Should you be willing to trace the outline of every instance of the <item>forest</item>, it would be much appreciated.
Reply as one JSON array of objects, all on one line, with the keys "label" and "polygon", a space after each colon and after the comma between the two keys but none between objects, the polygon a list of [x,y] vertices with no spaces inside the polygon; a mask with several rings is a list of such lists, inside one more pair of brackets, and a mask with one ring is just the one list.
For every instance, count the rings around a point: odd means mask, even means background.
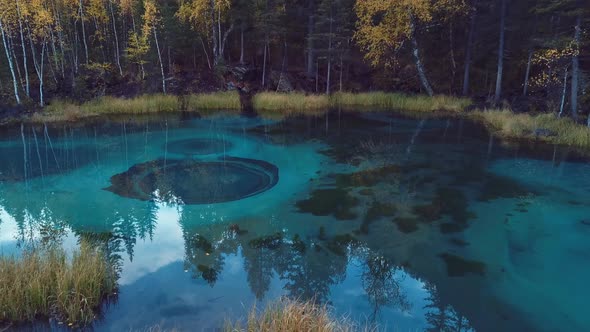
[{"label": "forest", "polygon": [[237,66],[247,67],[255,73],[250,78],[258,91],[303,92],[310,94],[330,94],[334,92],[392,91],[414,94],[467,96],[480,105],[503,105],[519,112],[550,112],[586,123],[590,102],[590,48],[588,29],[590,22],[590,3],[585,0],[287,0],[0,0],[0,27],[3,51],[0,57],[0,108],[7,109],[22,103],[21,110],[42,107],[56,99],[87,101],[101,96],[128,97],[157,93],[181,95],[230,89],[225,73]]}]

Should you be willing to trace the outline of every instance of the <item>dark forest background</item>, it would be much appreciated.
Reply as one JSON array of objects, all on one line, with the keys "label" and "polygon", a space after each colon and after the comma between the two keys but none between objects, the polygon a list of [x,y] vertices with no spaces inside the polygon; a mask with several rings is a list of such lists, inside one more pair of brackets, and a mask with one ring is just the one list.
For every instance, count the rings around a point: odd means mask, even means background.
[{"label": "dark forest background", "polygon": [[375,90],[441,94],[469,96],[479,103],[508,104],[516,111],[541,112],[565,112],[574,117],[589,113],[590,46],[588,28],[590,24],[590,0],[580,0],[291,0],[0,0],[0,26],[2,42],[0,57],[0,86],[1,104],[43,105],[55,97],[82,101],[105,95],[126,97],[146,93],[168,93],[181,94],[222,90],[228,88],[223,74],[235,66],[251,68],[259,90],[282,91],[298,90],[313,93],[354,92]]}]

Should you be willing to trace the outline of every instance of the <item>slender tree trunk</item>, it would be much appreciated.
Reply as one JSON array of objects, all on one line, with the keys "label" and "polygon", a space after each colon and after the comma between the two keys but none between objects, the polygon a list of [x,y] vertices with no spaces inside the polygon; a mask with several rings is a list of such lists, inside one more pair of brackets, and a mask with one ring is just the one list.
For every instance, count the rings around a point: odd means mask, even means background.
[{"label": "slender tree trunk", "polygon": [[470,20],[470,25],[467,42],[464,69],[464,73],[462,95],[467,96],[469,91],[470,71],[472,59],[472,55],[473,43],[475,33],[477,10],[476,6],[478,5],[476,0],[473,5],[473,9]]},{"label": "slender tree trunk", "polygon": [[221,40],[222,42],[221,16],[221,9],[219,9],[217,15],[218,13],[217,18],[219,42],[219,50],[218,54],[221,59],[223,59],[223,48]]},{"label": "slender tree trunk", "polygon": [[[212,69],[212,67],[209,56],[207,50],[206,46],[202,38],[200,37],[201,44],[206,57],[207,62],[209,69]],[[196,65],[195,66],[196,68]]]},{"label": "slender tree trunk", "polygon": [[20,67],[18,64],[18,58],[16,54],[15,47],[13,39],[9,36],[7,37],[9,46],[12,56],[15,66],[18,80],[20,83],[23,90],[25,89],[25,85],[23,84],[23,80],[21,72]]},{"label": "slender tree trunk", "polygon": [[314,34],[314,0],[309,0],[309,6],[308,11],[309,9],[307,32],[307,72],[308,76],[312,77],[314,73],[314,68],[315,60],[314,62],[315,53],[313,36]]},{"label": "slender tree trunk", "polygon": [[433,96],[434,92],[427,78],[426,72],[421,59],[420,54],[419,48],[416,36],[414,17],[411,14],[410,21],[411,37],[412,53],[419,76],[422,85],[426,92],[429,96]]},{"label": "slender tree trunk", "polygon": [[28,72],[27,55],[24,38],[23,26],[22,21],[22,15],[20,10],[19,1],[16,1],[16,6],[18,18],[19,26],[20,37],[21,41],[21,45],[23,56],[23,61],[25,81],[25,93],[27,97],[30,97],[30,85]]},{"label": "slender tree trunk", "polygon": [[[211,25],[212,32],[213,52],[213,65],[215,66],[218,64],[220,56],[219,53],[219,45],[218,45],[221,41],[220,42],[219,32],[219,28],[218,24],[214,23],[212,24]],[[215,10],[214,11],[215,5],[215,0],[210,0],[210,4],[211,8],[213,8],[210,14],[212,19],[212,23],[217,21],[217,16]]]},{"label": "slender tree trunk", "polygon": [[[61,15],[56,6],[55,1],[51,1],[53,8],[54,18],[56,25],[55,33],[53,28],[51,28],[52,34],[51,38],[53,39],[52,42],[55,46],[54,36],[52,35],[57,32],[57,41],[59,45],[60,56],[58,60],[56,56],[56,61],[59,60],[59,64],[56,64],[56,67],[60,67],[61,74],[61,78],[64,79],[66,75],[65,64],[66,53],[64,49],[63,38],[63,31],[61,23]],[[56,49],[52,53],[57,54]],[[54,50],[57,47],[53,46]]]},{"label": "slender tree trunk", "polygon": [[39,80],[40,103],[39,103],[42,108],[44,106],[43,85],[43,81],[44,75],[43,71],[45,50],[46,45],[46,41],[47,40],[43,39],[40,63],[37,59],[37,55],[35,45],[32,38],[31,31],[30,27],[27,27],[28,34],[30,45],[31,52],[35,71]]},{"label": "slender tree trunk", "polygon": [[224,33],[220,43],[220,48],[219,55],[222,59],[224,57],[225,49],[227,42],[228,37],[234,29],[234,25],[233,22],[230,26]]},{"label": "slender tree trunk", "polygon": [[157,30],[154,26],[154,37],[160,65],[162,79],[162,83],[163,93],[166,94],[166,80],[165,76],[163,63],[162,59],[161,52],[159,45],[158,37],[157,33]]},{"label": "slender tree trunk", "polygon": [[326,94],[329,95],[330,93],[331,78],[332,56],[332,39],[333,25],[333,21],[332,8],[330,8],[330,21],[329,28],[328,49],[328,64],[327,68],[326,85]]},{"label": "slender tree trunk", "polygon": [[77,73],[79,68],[79,57],[78,53],[79,45],[79,39],[78,30],[76,24],[74,24],[74,32],[73,41],[72,60],[73,65],[74,69],[74,73]]},{"label": "slender tree trunk", "polygon": [[266,81],[266,72],[267,54],[268,44],[268,40],[265,36],[264,52],[263,59],[263,65],[262,82],[262,88],[264,89]]},{"label": "slender tree trunk", "polygon": [[276,91],[278,92],[280,88],[281,84],[283,80],[284,74],[286,70],[287,61],[288,49],[286,37],[284,37],[283,51],[283,55],[281,67],[281,71],[277,85],[277,87]]},{"label": "slender tree trunk", "polygon": [[40,100],[40,104],[39,102],[40,107],[44,107],[45,106],[44,101],[44,94],[43,90],[44,86],[44,61],[46,49],[46,41],[44,40],[43,42],[41,54],[41,59],[39,71],[39,86]]},{"label": "slender tree trunk", "polygon": [[315,88],[315,92],[318,93],[319,91],[319,60],[320,59],[316,58],[315,71],[315,83],[316,87]]},{"label": "slender tree trunk", "polygon": [[172,74],[172,64],[171,51],[171,47],[172,46],[168,45],[167,50],[168,68],[168,75],[171,76]]},{"label": "slender tree trunk", "polygon": [[[571,88],[571,100],[570,100],[572,115],[575,120],[579,119],[578,118],[578,98],[579,76],[579,54],[581,34],[581,15],[578,15],[576,22],[574,38],[574,42],[576,50],[572,59],[572,65]],[[588,119],[588,126],[590,126],[590,116]]]},{"label": "slender tree trunk", "polygon": [[111,15],[112,24],[114,36],[115,44],[115,60],[119,70],[120,75],[123,76],[123,73],[120,58],[120,50],[118,36],[116,25],[116,21],[112,3],[112,0],[108,0],[109,4],[109,7]]},{"label": "slender tree trunk", "polygon": [[525,73],[525,77],[523,87],[523,96],[527,96],[529,82],[532,59],[534,52],[532,48],[529,50],[527,64]]},{"label": "slender tree trunk", "polygon": [[[55,41],[56,40],[55,35],[55,34],[52,27],[49,27],[50,34],[51,46],[53,56],[52,57],[54,61],[55,66],[56,70],[59,66],[58,55],[56,44]],[[56,77],[55,73],[54,72],[54,77]],[[48,51],[48,57],[49,55],[49,49]],[[51,61],[48,62],[51,64]]]},{"label": "slender tree trunk", "polygon": [[18,89],[18,85],[14,69],[13,60],[10,54],[10,47],[8,44],[7,39],[2,20],[0,20],[0,33],[1,33],[7,59],[13,82],[13,85],[15,97],[17,104],[21,104],[20,95],[19,97]]},{"label": "slender tree trunk", "polygon": [[[48,59],[48,64],[50,72],[56,85],[56,87],[59,83],[57,75],[55,70],[52,64],[52,61]],[[54,48],[53,50],[53,46],[54,44],[52,42],[52,46],[53,54],[50,54],[50,52],[49,45],[48,45],[46,50],[47,54],[47,57],[57,58],[57,54],[56,53]]]},{"label": "slender tree trunk", "polygon": [[501,0],[500,27],[500,32],[498,53],[498,57],[497,74],[495,92],[494,99],[494,103],[499,103],[501,97],[502,89],[503,64],[504,56],[505,34],[505,26],[506,14],[507,0]]},{"label": "slender tree trunk", "polygon": [[457,65],[455,59],[454,44],[453,29],[454,31],[452,20],[449,27],[449,46],[450,50],[451,72],[451,76],[450,93],[453,94],[453,90],[455,85],[455,81]]},{"label": "slender tree trunk", "polygon": [[240,29],[240,58],[239,62],[240,64],[244,64],[244,25],[242,22]]},{"label": "slender tree trunk", "polygon": [[63,36],[63,31],[61,21],[61,17],[60,13],[57,9],[55,2],[56,1],[52,1],[53,8],[54,14],[54,21],[55,19],[57,30],[56,28],[57,37],[60,48],[60,62],[61,78],[65,80],[65,61],[66,53],[65,55]]},{"label": "slender tree trunk", "polygon": [[568,68],[566,67],[564,71],[563,88],[560,106],[560,110],[558,116],[559,117],[561,117],[563,113],[565,104],[566,97],[567,85]]},{"label": "slender tree trunk", "polygon": [[79,0],[79,11],[81,22],[83,38],[83,42],[85,50],[86,62],[87,66],[89,63],[89,58],[88,47],[86,39],[86,34],[85,29],[83,5],[82,0]]},{"label": "slender tree trunk", "polygon": [[339,91],[342,92],[343,90],[343,58],[341,53],[340,55],[340,63],[339,80]]}]

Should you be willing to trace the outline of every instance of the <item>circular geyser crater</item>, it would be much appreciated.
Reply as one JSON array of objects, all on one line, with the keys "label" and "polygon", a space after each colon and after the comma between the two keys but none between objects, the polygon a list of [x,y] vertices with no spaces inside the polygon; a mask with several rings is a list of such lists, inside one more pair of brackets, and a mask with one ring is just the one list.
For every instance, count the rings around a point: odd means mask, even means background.
[{"label": "circular geyser crater", "polygon": [[200,204],[219,203],[233,201],[256,195],[272,188],[277,184],[279,177],[278,168],[273,164],[260,160],[232,157],[226,157],[222,159],[209,161],[187,160],[168,160],[160,159],[135,165],[125,172],[111,177],[111,186],[105,189],[121,196],[142,200],[150,200],[156,198],[166,201],[188,204]]},{"label": "circular geyser crater", "polygon": [[166,148],[168,152],[184,155],[206,155],[222,153],[230,150],[234,145],[230,142],[225,140],[214,138],[192,138],[190,139],[186,139],[169,142]]}]

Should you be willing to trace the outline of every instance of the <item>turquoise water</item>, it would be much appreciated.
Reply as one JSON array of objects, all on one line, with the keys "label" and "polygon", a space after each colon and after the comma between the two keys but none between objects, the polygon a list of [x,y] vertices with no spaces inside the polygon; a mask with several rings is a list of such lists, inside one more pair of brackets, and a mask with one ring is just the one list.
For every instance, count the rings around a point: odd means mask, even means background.
[{"label": "turquoise water", "polygon": [[[107,244],[112,259],[121,269],[117,300],[106,304],[93,328],[98,331],[143,330],[154,325],[182,330],[208,330],[221,326],[226,319],[244,317],[253,303],[262,304],[287,296],[303,299],[312,298],[327,304],[336,313],[392,331],[575,331],[590,330],[590,317],[585,306],[590,290],[590,163],[575,151],[539,144],[505,144],[490,137],[482,127],[456,119],[414,119],[392,114],[335,112],[319,117],[297,117],[281,120],[224,115],[202,118],[175,115],[159,118],[114,119],[78,125],[42,126],[4,129],[0,136],[0,253],[13,254],[32,241],[58,241],[73,249],[81,238]],[[60,329],[53,322],[43,328]]]}]

